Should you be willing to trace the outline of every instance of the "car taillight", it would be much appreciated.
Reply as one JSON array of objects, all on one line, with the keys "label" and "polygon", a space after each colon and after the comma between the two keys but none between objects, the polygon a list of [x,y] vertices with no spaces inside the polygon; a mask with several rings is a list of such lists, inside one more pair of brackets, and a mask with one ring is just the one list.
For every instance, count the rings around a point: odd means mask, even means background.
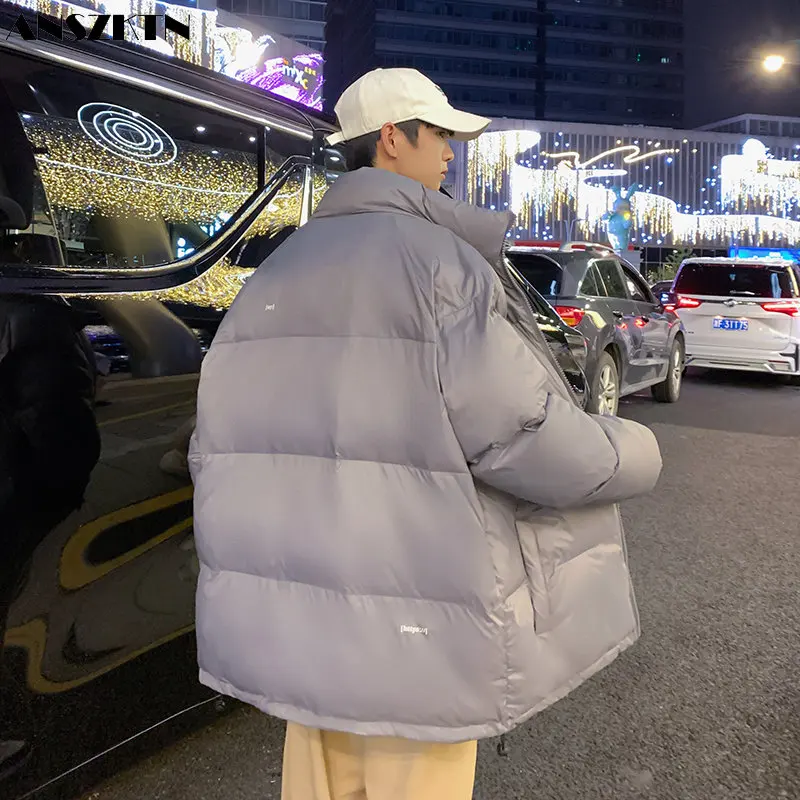
[{"label": "car taillight", "polygon": [[763,303],[762,307],[765,311],[770,312],[783,313],[793,317],[800,317],[800,302],[796,301],[785,301],[783,302],[773,302]]},{"label": "car taillight", "polygon": [[570,306],[556,306],[555,310],[566,324],[571,327],[577,327],[583,319],[586,313],[584,309]]},{"label": "car taillight", "polygon": [[679,295],[677,299],[677,308],[697,308],[701,306],[702,302],[693,298],[682,296]]}]

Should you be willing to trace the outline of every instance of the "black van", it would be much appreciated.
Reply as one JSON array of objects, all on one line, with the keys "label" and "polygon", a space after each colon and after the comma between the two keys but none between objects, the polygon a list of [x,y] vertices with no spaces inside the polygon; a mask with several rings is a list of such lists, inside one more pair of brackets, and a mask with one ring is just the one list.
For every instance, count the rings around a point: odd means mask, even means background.
[{"label": "black van", "polygon": [[[61,446],[60,460],[41,461],[31,480],[36,505],[47,509],[60,473],[81,484],[79,472],[86,469],[82,504],[38,527],[3,516],[4,461],[0,453],[0,798],[46,797],[69,798],[136,756],[222,711],[229,703],[198,684],[194,635],[194,599],[198,567],[192,529],[192,487],[186,462],[201,361],[224,313],[249,275],[289,234],[304,223],[345,165],[341,153],[323,143],[335,126],[324,115],[197,67],[118,41],[26,41],[11,30],[22,9],[0,2],[0,310],[51,296],[59,300],[40,318],[45,328],[71,317],[92,373],[92,420],[85,450],[72,427],[73,450]],[[585,344],[529,286],[534,315],[580,401],[585,403]],[[4,419],[4,320],[0,317],[0,435]],[[50,408],[75,407],[68,396],[48,397]],[[66,441],[57,419],[47,436]],[[65,411],[62,428],[75,424]]]},{"label": "black van", "polygon": [[305,222],[341,165],[336,154],[324,148],[324,137],[335,128],[323,115],[209,71],[118,41],[25,41],[13,29],[22,9],[0,3],[0,295],[13,298],[58,295],[68,298],[97,373],[94,412],[102,446],[80,507],[37,538],[28,529],[0,523],[0,796],[8,800],[32,795],[67,798],[102,775],[110,760],[97,757],[109,750],[122,757],[217,712],[225,703],[198,683],[193,627],[196,562],[192,532],[192,488],[185,462],[201,359],[222,315],[249,274],[289,233]]}]

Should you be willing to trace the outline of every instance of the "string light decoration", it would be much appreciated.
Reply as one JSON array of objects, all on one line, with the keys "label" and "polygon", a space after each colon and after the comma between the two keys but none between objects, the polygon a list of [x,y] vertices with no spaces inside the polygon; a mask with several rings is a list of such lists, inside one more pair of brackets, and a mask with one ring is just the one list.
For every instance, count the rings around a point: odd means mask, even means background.
[{"label": "string light decoration", "polygon": [[114,218],[133,216],[169,222],[191,221],[199,224],[213,222],[221,212],[233,214],[258,187],[257,159],[254,153],[214,148],[187,142],[180,142],[179,156],[166,163],[152,164],[120,159],[116,153],[98,145],[82,132],[78,124],[70,120],[34,115],[22,121],[33,147],[45,153],[36,156],[42,181],[49,201],[55,208]]},{"label": "string light decoration", "polygon": [[137,163],[149,165],[168,164],[175,160],[177,153],[177,147],[173,139],[157,124],[135,111],[117,105],[105,103],[89,103],[80,108],[77,116],[79,124],[84,133],[97,144],[117,156]]},{"label": "string light decoration", "polygon": [[744,144],[740,155],[729,155],[722,158],[720,177],[722,202],[731,212],[748,213],[765,212],[767,216],[785,216],[800,198],[800,164],[776,159],[770,159],[767,149],[760,140],[750,139]]},{"label": "string light decoration", "polygon": [[[574,238],[607,239],[602,217],[613,207],[614,195],[610,189],[611,179],[630,175],[627,167],[662,158],[666,169],[686,158],[695,169],[697,149],[684,138],[682,148],[661,147],[661,141],[648,141],[656,149],[643,152],[637,139],[633,144],[622,144],[587,157],[574,149],[534,151],[542,141],[542,133],[528,130],[491,131],[467,146],[467,198],[472,202],[494,208],[510,208],[517,216],[516,238],[556,238],[552,230],[570,220],[577,224]],[[633,239],[641,244],[657,240],[665,244],[709,245],[717,243],[727,247],[732,243],[773,246],[779,243],[791,244],[800,239],[800,221],[788,217],[800,211],[800,163],[773,158],[758,140],[749,140],[741,155],[725,155],[697,192],[702,201],[698,211],[678,204],[672,199],[657,192],[665,181],[652,178],[653,185],[635,194],[631,200]],[[560,140],[554,139],[553,145],[560,148]]]},{"label": "string light decoration", "polygon": [[[130,298],[142,300],[156,299],[164,302],[174,302],[223,311],[228,308],[250,275],[254,272],[254,268],[238,266],[230,256],[222,259],[193,281],[168,289],[154,291],[126,293]],[[298,224],[303,198],[303,178],[298,174],[289,177],[281,190],[248,229],[236,249],[236,253],[241,249],[241,245],[259,236],[271,237],[285,227]],[[314,197],[321,196],[328,187],[323,175],[315,174],[313,178]],[[113,299],[113,295],[95,295],[90,296],[97,298]]]},{"label": "string light decoration", "polygon": [[625,164],[632,164],[652,158],[658,155],[673,154],[680,151],[673,149],[659,149],[642,154],[639,145],[624,145],[604,151],[584,162],[580,153],[573,151],[554,153],[542,153],[546,158],[561,159],[566,158],[570,159],[572,168],[579,170],[584,169],[605,158],[626,152],[630,153],[621,160]]},{"label": "string light decoration", "polygon": [[506,176],[510,173],[518,155],[537,146],[542,138],[538,132],[520,131],[509,131],[502,135],[486,134],[478,140],[470,141],[468,149],[468,191],[470,201],[479,205],[491,206],[495,202],[497,194]]},{"label": "string light decoration", "polygon": [[228,258],[224,258],[195,280],[170,289],[151,292],[138,292],[125,295],[140,300],[156,299],[163,302],[172,302],[223,311],[229,307],[249,276],[253,273],[252,269],[238,267]]}]

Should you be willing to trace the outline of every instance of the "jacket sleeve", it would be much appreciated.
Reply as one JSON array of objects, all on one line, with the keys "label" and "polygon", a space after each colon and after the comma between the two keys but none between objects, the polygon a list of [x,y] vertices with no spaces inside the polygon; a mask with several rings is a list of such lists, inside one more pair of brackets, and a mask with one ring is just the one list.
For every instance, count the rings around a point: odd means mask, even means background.
[{"label": "jacket sleeve", "polygon": [[662,464],[659,448],[652,431],[636,423],[616,418],[588,415],[569,401],[548,390],[550,375],[499,310],[495,294],[488,287],[475,302],[439,317],[437,351],[440,383],[451,424],[475,478],[523,500],[550,508],[570,508],[588,504],[617,502],[651,491],[659,478]]}]

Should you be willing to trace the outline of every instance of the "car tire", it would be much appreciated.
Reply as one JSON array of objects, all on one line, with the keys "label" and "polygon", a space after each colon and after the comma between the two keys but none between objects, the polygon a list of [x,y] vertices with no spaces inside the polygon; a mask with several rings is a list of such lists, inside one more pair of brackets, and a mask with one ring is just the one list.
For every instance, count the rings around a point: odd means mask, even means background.
[{"label": "car tire", "polygon": [[616,416],[618,412],[620,395],[620,384],[618,368],[613,357],[608,351],[604,351],[599,357],[592,384],[590,398],[586,408],[590,413],[601,415]]},{"label": "car tire", "polygon": [[685,350],[682,339],[678,337],[673,343],[670,353],[667,377],[663,382],[655,385],[651,388],[652,395],[657,402],[666,403],[676,403],[680,397],[683,376],[685,372],[684,362],[685,358]]}]

